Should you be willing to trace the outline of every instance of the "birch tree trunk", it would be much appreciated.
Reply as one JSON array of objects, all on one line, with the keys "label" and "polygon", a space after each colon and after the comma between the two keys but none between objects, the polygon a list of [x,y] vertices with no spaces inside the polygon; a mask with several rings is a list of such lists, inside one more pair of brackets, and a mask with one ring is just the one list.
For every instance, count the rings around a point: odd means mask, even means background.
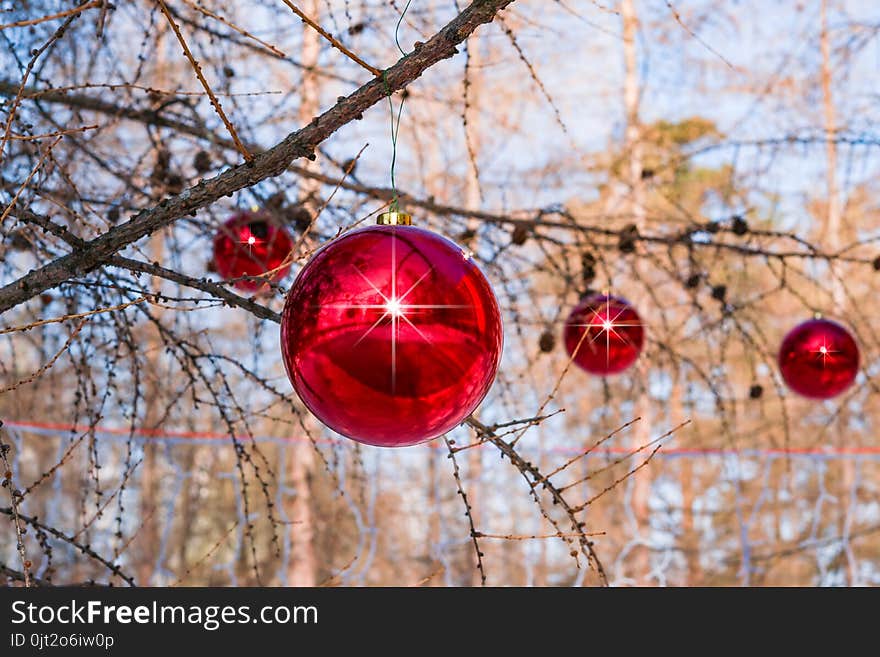
[{"label": "birch tree trunk", "polygon": [[[624,106],[626,118],[625,141],[625,153],[628,158],[628,178],[629,198],[626,204],[633,221],[639,231],[643,231],[646,215],[645,208],[644,187],[642,179],[643,163],[643,151],[639,115],[640,95],[637,50],[637,33],[639,21],[634,0],[622,0],[620,6],[623,31],[624,77]],[[651,486],[650,471],[646,467],[634,477],[632,484],[632,505],[640,536],[644,539],[650,532],[649,498]],[[643,389],[636,406],[637,414],[641,419],[634,427],[632,449],[650,442],[653,422],[652,412],[647,386],[647,370],[642,370]],[[650,569],[650,553],[648,545],[642,545],[636,552],[633,575],[638,583],[642,584]],[[640,259],[636,259],[633,266],[636,279],[641,280],[643,275]],[[633,301],[638,304],[638,297],[630,295]]]},{"label": "birch tree trunk", "polygon": [[[294,443],[290,453],[290,482],[293,489],[293,498],[289,504],[288,517],[295,523],[290,525],[291,557],[287,575],[287,584],[291,586],[308,587],[316,585],[317,565],[314,542],[315,538],[314,518],[311,489],[314,464],[313,446],[308,441],[299,441]],[[300,88],[299,125],[306,125],[320,111],[320,92],[317,67],[320,50],[320,35],[314,30],[303,24],[302,46],[300,59],[304,67]],[[301,178],[299,184],[299,201],[305,199],[305,206],[313,216],[317,209],[315,194],[320,184],[311,179]],[[321,0],[307,0],[303,5],[303,11],[320,24]],[[306,167],[312,167],[312,162],[306,162]]]},{"label": "birch tree trunk", "polygon": [[[465,183],[465,197],[466,207],[471,210],[479,209],[481,204],[481,195],[478,177],[477,164],[479,160],[480,146],[479,138],[480,130],[479,100],[481,88],[481,51],[478,37],[472,36],[468,41],[469,77],[469,108],[465,108],[469,134],[471,153],[475,163],[469,163]],[[469,451],[469,468],[471,485],[468,495],[474,527],[481,528],[482,514],[481,484],[482,478],[482,449],[476,448]],[[469,218],[468,228],[473,234],[470,248],[476,252],[478,248],[478,237],[479,222]],[[474,561],[469,582],[473,586],[482,586],[481,574],[476,566],[476,557],[471,555]]]},{"label": "birch tree trunk", "polygon": [[[158,514],[162,501],[161,474],[158,463],[159,453],[158,444],[147,439],[143,446],[143,466],[140,490],[140,513],[144,524],[139,532],[138,543],[141,548],[141,555],[137,562],[137,582],[142,585],[151,585],[155,569],[155,555],[160,539],[159,519]],[[160,334],[151,326],[147,326],[145,358],[150,379],[147,383],[144,397],[145,409],[142,423],[149,428],[159,419],[162,412],[159,403],[163,390],[160,380],[162,368],[161,358],[164,351]],[[158,89],[168,89],[167,82],[173,76],[166,50],[168,27],[164,23],[157,26],[154,81]],[[154,262],[165,262],[165,230],[159,230],[150,237],[148,245],[150,256]],[[163,278],[150,276],[150,289],[155,293],[162,292]],[[163,309],[159,306],[155,306],[150,310],[160,322]]]},{"label": "birch tree trunk", "polygon": [[[843,210],[838,178],[837,118],[833,90],[833,74],[831,58],[831,47],[828,22],[828,0],[821,0],[821,25],[820,40],[821,62],[821,82],[823,105],[824,131],[826,140],[826,173],[827,207],[824,227],[820,234],[827,236],[828,250],[833,253],[839,251],[842,242],[843,222]],[[855,485],[855,462],[851,459],[843,459],[841,463],[841,479],[838,496],[841,501],[840,535],[845,537],[852,522],[853,507],[858,498],[857,493],[853,495],[852,490]],[[842,280],[843,272],[833,270],[831,278],[833,313],[839,317],[844,316],[846,299]],[[847,584],[851,586],[857,583],[856,560],[849,540],[844,540]],[[841,439],[849,434],[846,430],[849,419],[849,414],[845,405],[836,419],[840,447],[844,446]]]}]

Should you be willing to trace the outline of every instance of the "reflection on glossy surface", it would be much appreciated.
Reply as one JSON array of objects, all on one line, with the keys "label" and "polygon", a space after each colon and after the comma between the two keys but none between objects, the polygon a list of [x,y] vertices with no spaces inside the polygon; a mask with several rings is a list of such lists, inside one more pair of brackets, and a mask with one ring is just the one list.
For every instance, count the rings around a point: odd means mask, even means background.
[{"label": "reflection on glossy surface", "polygon": [[[236,214],[221,227],[214,238],[214,261],[217,272],[223,279],[234,279],[244,276],[261,276],[279,267],[289,254],[292,248],[292,241],[287,231],[271,222],[268,218],[258,213],[241,212]],[[234,282],[236,288],[249,292],[255,292],[265,285],[263,281],[246,279]],[[271,275],[271,281],[279,281],[289,273],[289,267],[283,267]]]},{"label": "reflection on glossy surface", "polygon": [[789,388],[806,397],[817,399],[826,399],[836,396],[848,388],[855,381],[859,365],[859,352],[857,344],[845,328],[834,322],[824,319],[815,319],[801,323],[789,332],[784,339],[779,352],[778,361],[781,373]]},{"label": "reflection on glossy surface", "polygon": [[302,401],[325,425],[355,440],[381,446],[406,446],[432,439],[460,424],[480,403],[494,380],[501,353],[502,327],[497,301],[483,274],[459,247],[430,231],[408,226],[377,226],[351,232],[322,248],[301,272],[288,295],[282,318],[282,352],[289,377]]},{"label": "reflection on glossy surface", "polygon": [[583,299],[572,311],[565,325],[564,338],[566,349],[576,364],[588,372],[603,376],[621,372],[631,366],[637,359],[643,346],[644,330],[639,316],[627,301],[617,297],[602,295],[592,295]]}]

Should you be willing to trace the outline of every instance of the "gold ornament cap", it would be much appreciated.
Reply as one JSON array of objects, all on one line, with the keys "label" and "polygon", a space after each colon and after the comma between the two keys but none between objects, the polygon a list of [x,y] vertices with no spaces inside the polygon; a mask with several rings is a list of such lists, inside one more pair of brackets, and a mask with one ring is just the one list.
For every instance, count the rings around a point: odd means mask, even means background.
[{"label": "gold ornament cap", "polygon": [[377,217],[377,225],[396,226],[408,226],[412,225],[412,216],[408,213],[396,211],[383,212]]}]

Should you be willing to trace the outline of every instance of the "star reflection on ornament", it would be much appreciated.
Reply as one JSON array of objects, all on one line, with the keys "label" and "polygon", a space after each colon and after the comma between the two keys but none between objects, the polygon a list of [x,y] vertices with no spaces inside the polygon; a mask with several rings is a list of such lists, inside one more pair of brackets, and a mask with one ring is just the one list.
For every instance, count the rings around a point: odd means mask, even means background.
[{"label": "star reflection on ornament", "polygon": [[402,312],[400,301],[397,299],[393,298],[389,299],[385,305],[386,311],[388,313],[395,317],[401,316]]},{"label": "star reflection on ornament", "polygon": [[[390,343],[391,361],[391,391],[396,393],[397,355],[397,347],[400,336],[400,320],[402,320],[419,335],[423,341],[431,345],[431,341],[410,318],[413,313],[427,310],[448,309],[467,309],[473,306],[464,304],[411,304],[403,302],[433,271],[432,264],[402,295],[397,296],[398,265],[396,259],[396,249],[397,237],[393,232],[390,237],[391,243],[391,250],[388,267],[391,274],[390,283],[390,294],[386,295],[357,265],[354,268],[367,285],[381,298],[382,303],[368,304],[331,304],[334,308],[355,309],[382,313],[375,322],[368,327],[354,345],[359,345],[378,327],[384,323],[387,318],[390,322],[391,330],[388,339]],[[315,307],[320,310],[321,305]]]},{"label": "star reflection on ornament", "polygon": [[851,334],[841,325],[826,319],[816,318],[797,325],[784,337],[778,356],[780,371],[788,387],[798,394],[813,399],[828,399],[840,394],[852,384],[857,376],[859,364],[859,349]]},{"label": "star reflection on ornament", "polygon": [[588,372],[603,376],[622,372],[633,364],[640,354],[644,339],[644,330],[639,315],[625,299],[605,294],[586,295],[572,311],[565,325],[564,338],[567,351],[577,365]]},{"label": "star reflection on ornament", "polygon": [[282,318],[282,352],[287,372],[300,399],[318,419],[337,432],[361,442],[383,446],[412,445],[438,436],[460,424],[479,405],[494,379],[501,353],[502,331],[498,304],[485,278],[473,261],[464,259],[460,248],[439,235],[416,227],[399,225],[367,227],[344,235],[320,249],[300,273],[287,298]]},{"label": "star reflection on ornament", "polygon": [[830,354],[836,353],[836,350],[830,350],[824,343],[818,350],[823,363],[823,367],[827,365],[828,361],[828,358]]}]

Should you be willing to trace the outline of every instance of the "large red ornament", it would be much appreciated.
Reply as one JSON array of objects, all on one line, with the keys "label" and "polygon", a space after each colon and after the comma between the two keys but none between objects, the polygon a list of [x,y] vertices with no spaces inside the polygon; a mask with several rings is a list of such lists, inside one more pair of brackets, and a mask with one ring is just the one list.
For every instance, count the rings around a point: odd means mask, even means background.
[{"label": "large red ornament", "polygon": [[[436,233],[407,225],[379,225],[351,232],[322,247],[300,273],[288,294],[281,321],[282,353],[288,375],[301,400],[318,419],[337,432],[358,441],[379,446],[408,446],[435,438],[460,424],[481,403],[495,377],[502,349],[502,326],[499,308],[489,284],[468,253]],[[401,213],[388,213],[379,220],[402,222],[409,217]]]},{"label": "large red ornament", "polygon": [[778,356],[778,363],[782,376],[789,388],[803,396],[815,399],[829,399],[843,392],[855,381],[859,366],[859,349],[854,339],[844,327],[828,319],[812,319],[799,324],[784,337]]},{"label": "large red ornament", "polygon": [[[245,211],[234,214],[219,230],[214,238],[214,261],[217,273],[225,279],[236,279],[249,276],[260,277],[272,272],[267,278],[274,282],[282,279],[289,273],[289,266],[279,267],[289,255],[293,246],[292,239],[285,229],[276,225],[263,214]],[[256,292],[266,285],[265,281],[245,278],[234,282],[235,287],[246,292]]]},{"label": "large red ornament", "polygon": [[570,314],[564,329],[564,339],[567,352],[578,366],[590,373],[603,376],[619,373],[631,366],[638,358],[644,343],[644,331],[639,315],[626,300],[613,296],[595,294],[584,297]]}]

